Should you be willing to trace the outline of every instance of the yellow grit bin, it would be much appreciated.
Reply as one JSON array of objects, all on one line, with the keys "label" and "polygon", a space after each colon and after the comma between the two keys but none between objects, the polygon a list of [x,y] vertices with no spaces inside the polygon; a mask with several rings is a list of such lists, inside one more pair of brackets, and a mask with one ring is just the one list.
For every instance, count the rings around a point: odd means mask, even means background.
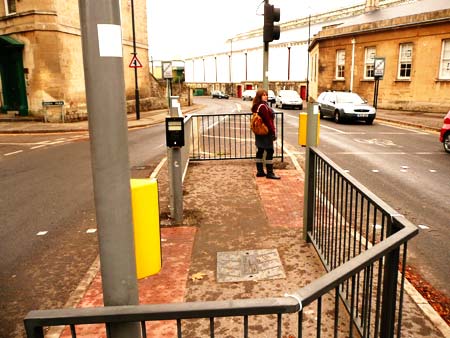
[{"label": "yellow grit bin", "polygon": [[156,179],[130,179],[132,203],[132,209],[134,229],[135,250],[137,277],[139,279],[158,273],[161,269],[162,262],[161,247],[159,213],[159,207],[158,188]]}]

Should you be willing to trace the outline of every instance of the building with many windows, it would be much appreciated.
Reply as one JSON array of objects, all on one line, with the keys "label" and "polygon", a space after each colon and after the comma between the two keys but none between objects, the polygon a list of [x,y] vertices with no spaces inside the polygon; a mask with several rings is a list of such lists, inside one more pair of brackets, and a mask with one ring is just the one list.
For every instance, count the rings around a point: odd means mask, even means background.
[{"label": "building with many windows", "polygon": [[[315,100],[322,91],[331,90],[343,90],[356,92],[372,102],[374,95],[375,80],[379,71],[383,75],[379,82],[377,102],[379,107],[387,109],[418,110],[434,112],[447,112],[450,108],[450,4],[448,0],[421,0],[383,9],[376,9],[346,20],[339,24],[325,28],[315,36],[310,46],[311,71],[310,76],[310,97]],[[375,59],[381,60],[380,69],[376,69]]]},{"label": "building with many windows", "polygon": [[[64,111],[68,119],[85,118],[87,114],[86,107],[79,12],[77,0],[0,0],[0,75],[1,79],[0,114],[13,114],[42,116],[48,108],[43,106],[43,102],[64,102]],[[141,100],[141,104],[145,106],[150,93],[150,78],[148,68],[148,48],[146,6],[146,0],[134,0],[137,56],[143,67],[139,69],[138,76]],[[121,1],[121,16],[126,95],[129,109],[133,110],[135,84],[134,79],[134,69],[129,67],[133,55],[132,10],[130,1]],[[54,114],[61,113],[58,107]]]}]

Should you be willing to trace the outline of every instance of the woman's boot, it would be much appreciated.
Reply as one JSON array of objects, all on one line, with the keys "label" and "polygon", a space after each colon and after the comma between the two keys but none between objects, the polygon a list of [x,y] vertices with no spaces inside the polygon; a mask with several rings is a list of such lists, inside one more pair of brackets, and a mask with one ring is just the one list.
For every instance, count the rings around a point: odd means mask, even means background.
[{"label": "woman's boot", "polygon": [[273,169],[273,164],[266,164],[267,173],[266,178],[271,179],[280,179],[281,177],[274,174]]},{"label": "woman's boot", "polygon": [[265,177],[266,175],[266,174],[263,169],[263,163],[261,162],[257,162],[256,164],[257,170],[256,177]]}]

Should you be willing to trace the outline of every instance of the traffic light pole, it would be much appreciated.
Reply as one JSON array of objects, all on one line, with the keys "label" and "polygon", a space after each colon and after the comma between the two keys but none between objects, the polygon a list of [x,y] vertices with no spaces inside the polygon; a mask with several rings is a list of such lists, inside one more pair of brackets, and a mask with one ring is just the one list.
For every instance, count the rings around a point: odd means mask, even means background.
[{"label": "traffic light pole", "polygon": [[[263,60],[263,89],[268,90],[268,69],[269,51],[269,42],[265,42],[264,40]],[[264,3],[266,4],[264,5],[269,4],[269,0],[265,0]]]},{"label": "traffic light pole", "polygon": [[264,15],[263,38],[264,45],[263,58],[263,86],[265,90],[268,90],[268,76],[269,54],[269,42],[274,40],[278,40],[280,36],[280,27],[274,24],[274,22],[278,22],[280,19],[280,9],[273,6],[269,4],[269,0],[264,0]]},{"label": "traffic light pole", "polygon": [[264,42],[263,67],[263,87],[266,91],[269,89],[268,86],[268,70],[269,52],[269,44],[268,42]]}]

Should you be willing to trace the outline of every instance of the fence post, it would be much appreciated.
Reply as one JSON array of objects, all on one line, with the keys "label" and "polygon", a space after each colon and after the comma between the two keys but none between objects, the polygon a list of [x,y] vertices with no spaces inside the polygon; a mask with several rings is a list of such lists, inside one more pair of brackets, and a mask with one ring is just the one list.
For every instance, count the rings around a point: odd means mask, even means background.
[{"label": "fence post", "polygon": [[318,145],[318,106],[315,104],[308,104],[307,129],[305,160],[305,170],[304,193],[303,223],[303,239],[308,241],[307,233],[312,230],[314,218],[315,192],[315,188],[314,184],[315,180],[315,156],[311,156],[312,152],[310,147]]},{"label": "fence post", "polygon": [[[397,290],[398,268],[400,253],[400,248],[398,247],[385,256],[385,261],[383,275],[384,275],[383,282],[383,292],[382,301],[381,318],[380,322],[382,323],[380,330],[380,338],[390,338],[394,337],[395,316],[397,296]],[[392,218],[388,225],[387,234],[388,237],[398,231],[398,230],[394,228]]]}]

